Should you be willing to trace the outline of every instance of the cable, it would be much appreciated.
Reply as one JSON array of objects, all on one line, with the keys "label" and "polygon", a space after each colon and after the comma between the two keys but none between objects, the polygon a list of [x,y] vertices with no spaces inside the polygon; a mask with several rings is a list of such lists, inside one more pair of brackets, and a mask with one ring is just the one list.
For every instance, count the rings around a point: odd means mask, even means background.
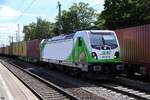
[{"label": "cable", "polygon": [[[26,10],[29,10],[35,2],[37,0],[32,0],[32,1],[29,5],[29,6],[24,9],[21,13],[21,15],[12,23],[16,24],[21,18],[24,14],[26,12],[28,11]],[[19,37],[19,39],[20,39],[20,38]]]},{"label": "cable", "polygon": [[[27,10],[29,10],[35,2],[37,0],[32,0],[32,1],[29,5],[28,7],[27,7],[22,11],[20,16],[17,16],[19,17],[15,20],[14,21],[13,23],[16,24],[18,20],[22,17],[25,12],[27,12]],[[1,40],[5,41],[9,39],[7,38],[1,38],[0,36],[0,40]],[[0,32],[0,34],[1,34],[1,33]]]},{"label": "cable", "polygon": [[21,15],[17,18],[15,22],[16,22],[22,17],[25,12],[27,12],[27,10],[31,8],[31,7],[34,3],[36,0],[32,0],[32,1],[27,8],[24,9],[21,13]]},{"label": "cable", "polygon": [[89,7],[95,7],[101,4],[100,2],[99,4],[96,4]]}]

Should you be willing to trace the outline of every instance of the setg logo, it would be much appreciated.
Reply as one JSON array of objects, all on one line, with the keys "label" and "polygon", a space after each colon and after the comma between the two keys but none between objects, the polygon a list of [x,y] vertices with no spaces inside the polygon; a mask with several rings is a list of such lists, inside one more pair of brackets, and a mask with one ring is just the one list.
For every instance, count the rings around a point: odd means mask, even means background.
[{"label": "setg logo", "polygon": [[110,55],[111,53],[111,51],[102,51],[101,55]]}]

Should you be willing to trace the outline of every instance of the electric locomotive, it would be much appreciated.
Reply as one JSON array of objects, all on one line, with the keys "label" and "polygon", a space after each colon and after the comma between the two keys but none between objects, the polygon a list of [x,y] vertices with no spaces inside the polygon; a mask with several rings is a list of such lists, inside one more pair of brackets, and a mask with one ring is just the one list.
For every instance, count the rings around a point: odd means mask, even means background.
[{"label": "electric locomotive", "polygon": [[106,30],[85,30],[81,31],[77,31],[75,34],[65,35],[56,36],[52,38],[47,39],[43,39],[40,44],[40,59],[45,62],[52,63],[60,65],[66,65],[65,69],[69,68],[70,70],[71,68],[71,73],[86,74],[86,76],[94,78],[107,78],[120,74],[124,69],[124,67],[121,62],[120,57],[120,48],[116,35],[114,31]]}]

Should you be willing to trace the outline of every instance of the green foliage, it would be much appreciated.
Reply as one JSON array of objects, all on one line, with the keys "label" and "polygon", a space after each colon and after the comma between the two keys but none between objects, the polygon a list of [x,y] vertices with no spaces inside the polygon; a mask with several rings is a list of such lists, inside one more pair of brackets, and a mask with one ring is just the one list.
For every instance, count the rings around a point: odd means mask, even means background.
[{"label": "green foliage", "polygon": [[105,25],[104,23],[105,27],[106,27],[110,29],[114,29],[123,28],[127,27],[140,25],[145,24],[146,24],[150,23],[150,0],[105,0],[104,9],[104,11],[102,11],[102,15],[101,15],[104,20],[105,18]]},{"label": "green foliage", "polygon": [[91,23],[95,22],[94,21],[93,18],[94,20],[96,13],[95,15],[95,10],[91,7],[88,6],[90,5],[82,2],[78,3],[80,4],[75,3],[70,7],[68,11],[64,10],[65,11],[62,11],[61,21],[62,27],[63,28],[62,33],[71,33],[76,31],[79,30],[87,28],[90,28],[91,27]]},{"label": "green foliage", "polygon": [[[59,21],[57,16],[55,24],[48,21],[40,19],[42,18],[37,18],[37,22],[35,23],[33,23],[33,22],[26,26],[25,25],[23,31],[25,34],[24,40],[31,40],[36,38],[40,38],[40,39],[49,37],[60,34],[59,31],[60,29],[61,31],[61,33],[66,34],[73,33],[71,32],[76,32],[77,30],[88,29],[94,29],[92,28],[99,29],[115,29],[128,27],[140,25],[145,24],[150,24],[150,0],[105,0],[104,9],[100,14],[96,14],[96,11],[91,7],[88,6],[90,5],[82,2],[78,3],[75,3],[67,10],[62,11],[62,15]],[[93,23],[96,25],[94,27],[90,24]],[[97,17],[96,22],[94,19]],[[61,22],[61,26],[60,24]]]},{"label": "green foliage", "polygon": [[36,34],[36,23],[32,23],[26,26],[24,26],[23,30],[23,34],[24,32],[25,34],[24,40],[30,40],[34,39],[34,35]]},{"label": "green foliage", "polygon": [[104,27],[105,22],[105,18],[104,20],[101,14],[100,13],[97,17],[97,21],[96,19],[95,24],[96,29],[106,29],[105,25]]},{"label": "green foliage", "polygon": [[32,23],[26,26],[25,25],[23,31],[25,34],[24,40],[30,40],[38,38],[39,39],[46,38],[52,36],[54,33],[53,34],[54,24],[49,22],[45,20],[40,19],[42,18],[37,18],[37,22],[36,23]]},{"label": "green foliage", "polygon": [[[74,32],[78,30],[89,28],[91,27],[91,23],[94,23],[94,20],[92,20],[96,17],[95,10],[91,7],[88,6],[90,5],[82,2],[78,3],[80,4],[75,3],[70,7],[68,11],[66,10],[62,11],[62,15],[59,22],[58,17],[56,17],[57,21],[55,23],[51,23],[45,20],[40,19],[42,18],[37,18],[37,22],[36,23],[32,23],[24,27],[23,31],[25,34],[24,40],[31,40],[37,38],[46,38],[54,35],[58,35],[59,34],[59,30],[61,29],[61,33],[66,34],[68,34]],[[58,23],[61,23],[61,27],[60,24]]]}]

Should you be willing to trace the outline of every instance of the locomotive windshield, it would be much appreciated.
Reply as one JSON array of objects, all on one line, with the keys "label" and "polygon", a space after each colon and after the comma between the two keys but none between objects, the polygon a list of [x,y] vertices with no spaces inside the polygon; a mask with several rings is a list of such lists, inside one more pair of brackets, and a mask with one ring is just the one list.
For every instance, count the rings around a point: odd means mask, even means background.
[{"label": "locomotive windshield", "polygon": [[116,39],[113,33],[109,32],[109,33],[93,32],[90,34],[90,39],[92,48],[99,49],[112,49],[117,48],[117,44]]}]

